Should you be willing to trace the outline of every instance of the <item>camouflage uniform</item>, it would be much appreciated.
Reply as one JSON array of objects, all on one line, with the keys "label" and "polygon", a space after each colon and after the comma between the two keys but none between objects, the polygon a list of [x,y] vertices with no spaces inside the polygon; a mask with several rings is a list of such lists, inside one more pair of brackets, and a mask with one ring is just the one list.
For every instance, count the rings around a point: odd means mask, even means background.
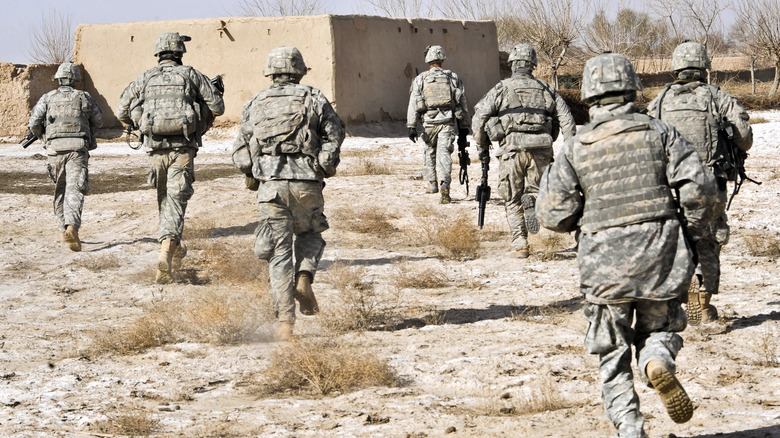
[{"label": "camouflage uniform", "polygon": [[[71,250],[81,250],[77,235],[68,236],[70,225],[76,233],[81,224],[81,216],[84,198],[88,191],[88,169],[89,151],[97,147],[92,129],[101,127],[103,122],[101,110],[94,99],[86,92],[75,89],[71,86],[80,80],[80,72],[75,64],[65,63],[60,66],[54,78],[62,83],[59,88],[42,96],[32,110],[28,128],[37,137],[41,138],[49,156],[48,165],[49,174],[55,184],[54,211],[63,240],[71,244]],[[67,241],[75,237],[75,241]]]},{"label": "camouflage uniform", "polygon": [[[155,49],[155,56],[159,56],[158,65],[144,72],[123,91],[116,114],[122,123],[139,129],[143,137],[143,145],[150,158],[149,184],[156,188],[159,214],[159,227],[158,238],[162,245],[161,257],[175,251],[181,240],[187,204],[193,193],[194,171],[194,158],[201,143],[201,135],[207,131],[214,116],[224,114],[224,103],[221,93],[215,89],[207,77],[192,67],[181,65],[181,56],[186,50],[181,36],[177,33],[165,33],[158,38]],[[171,280],[166,277],[163,282]]]},{"label": "camouflage uniform", "polygon": [[[679,46],[674,52],[672,70],[678,72],[680,79],[669,85],[648,107],[649,113],[673,125],[694,147],[718,182],[718,201],[706,220],[709,231],[697,245],[699,263],[696,270],[702,294],[717,294],[719,290],[720,266],[719,257],[722,246],[727,243],[729,235],[726,212],[727,194],[727,177],[725,172],[715,165],[718,158],[718,127],[721,119],[726,119],[734,125],[734,141],[741,150],[746,151],[753,145],[752,130],[749,121],[749,116],[736,98],[714,86],[703,83],[704,71],[710,64],[703,45],[687,41]],[[691,305],[700,304],[697,296],[693,296],[689,305],[689,316],[695,324],[700,314],[690,312]],[[717,317],[713,306],[710,317]],[[709,297],[704,305],[709,307]]]},{"label": "camouflage uniform", "polygon": [[538,224],[534,222],[532,211],[527,219],[522,204],[523,197],[529,202],[528,195],[535,195],[538,191],[538,185],[542,174],[553,159],[552,144],[560,130],[567,141],[576,133],[576,124],[570,111],[562,97],[545,82],[532,76],[532,71],[536,64],[536,52],[530,45],[518,44],[511,52],[509,58],[512,65],[513,75],[494,86],[476,105],[473,121],[473,134],[481,157],[488,157],[491,140],[500,143],[495,155],[499,160],[499,179],[498,192],[504,201],[507,219],[512,236],[512,246],[520,256],[528,257],[528,249],[526,219],[530,222],[532,233],[538,232]]},{"label": "camouflage uniform", "polygon": [[441,46],[429,46],[426,50],[426,62],[431,64],[430,69],[418,75],[412,82],[407,114],[407,126],[410,130],[410,139],[416,141],[416,128],[418,121],[422,118],[423,133],[422,138],[426,145],[423,159],[423,178],[431,185],[431,192],[437,192],[437,183],[442,192],[442,202],[449,202],[449,190],[451,182],[452,158],[456,136],[467,136],[470,128],[470,117],[464,87],[456,73],[442,69],[439,65],[447,58]]},{"label": "camouflage uniform", "polygon": [[[264,75],[273,76],[274,84],[269,88],[261,91],[244,105],[239,134],[233,145],[233,162],[248,177],[249,185],[256,180],[260,218],[256,232],[255,253],[259,259],[268,261],[271,290],[277,321],[289,323],[290,328],[295,320],[295,298],[301,300],[299,279],[303,273],[310,286],[326,244],[320,234],[329,228],[324,212],[323,178],[333,176],[339,162],[340,146],[345,137],[345,126],[321,90],[297,83],[307,70],[300,52],[294,47],[281,47],[271,51]],[[318,310],[311,289],[303,292],[309,302],[301,302],[301,313],[312,314]]]},{"label": "camouflage uniform", "polygon": [[[678,333],[684,330],[686,322],[680,299],[694,270],[690,247],[676,214],[679,205],[694,241],[703,235],[703,217],[714,201],[715,192],[714,181],[691,146],[670,126],[640,113],[633,100],[641,86],[628,59],[619,54],[605,54],[589,60],[584,73],[583,100],[591,100],[590,123],[582,128],[574,138],[566,143],[541,180],[537,206],[538,219],[543,226],[558,232],[581,231],[578,254],[580,289],[586,300],[584,311],[589,323],[584,345],[590,353],[599,355],[603,399],[607,415],[618,430],[618,437],[644,437],[643,420],[634,388],[631,364],[631,345],[635,348],[641,380],[658,390],[672,419],[678,422],[688,421],[693,410],[690,400],[674,377],[676,357],[684,342]],[[661,364],[666,376],[675,384],[673,390],[662,386],[649,375],[651,361]],[[601,75],[617,81],[598,82]]]}]

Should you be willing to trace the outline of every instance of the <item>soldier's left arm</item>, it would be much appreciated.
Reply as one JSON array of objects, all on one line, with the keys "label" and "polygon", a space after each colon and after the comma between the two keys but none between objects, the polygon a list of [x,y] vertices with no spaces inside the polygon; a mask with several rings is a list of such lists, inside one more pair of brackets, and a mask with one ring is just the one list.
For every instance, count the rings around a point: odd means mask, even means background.
[{"label": "soldier's left arm", "polygon": [[197,87],[201,96],[211,112],[215,117],[223,114],[225,109],[222,94],[217,92],[207,77],[193,68],[191,71],[191,78]]},{"label": "soldier's left arm", "polygon": [[315,113],[319,116],[318,133],[322,141],[321,147],[318,156],[318,161],[326,177],[335,175],[337,166],[340,162],[340,147],[345,138],[345,124],[335,111],[330,103],[321,92],[317,91],[313,93],[315,108]]},{"label": "soldier's left arm", "polygon": [[455,116],[458,120],[459,129],[463,130],[471,128],[471,118],[470,114],[464,86],[459,77],[453,72],[452,75],[452,83],[454,89],[455,105]]},{"label": "soldier's left arm", "polygon": [[563,98],[561,97],[559,93],[555,92],[556,110],[555,118],[557,117],[560,127],[560,132],[566,141],[573,137],[576,133],[576,123],[570,109]]},{"label": "soldier's left arm", "polygon": [[553,231],[560,232],[568,232],[576,230],[583,211],[584,199],[578,177],[570,161],[571,151],[575,144],[576,137],[567,141],[556,160],[543,173],[539,186],[539,191],[536,203],[536,214],[541,225]]},{"label": "soldier's left arm", "polygon": [[47,94],[44,94],[38,101],[31,111],[31,115],[28,125],[30,130],[36,137],[41,138],[44,133],[44,122],[48,106],[47,100],[48,102]]},{"label": "soldier's left arm", "polygon": [[734,141],[741,150],[746,152],[752,147],[753,141],[753,137],[752,128],[749,121],[749,115],[739,102],[737,98],[722,90],[718,90],[718,103],[720,116],[725,118],[733,124],[735,128],[734,133]]}]

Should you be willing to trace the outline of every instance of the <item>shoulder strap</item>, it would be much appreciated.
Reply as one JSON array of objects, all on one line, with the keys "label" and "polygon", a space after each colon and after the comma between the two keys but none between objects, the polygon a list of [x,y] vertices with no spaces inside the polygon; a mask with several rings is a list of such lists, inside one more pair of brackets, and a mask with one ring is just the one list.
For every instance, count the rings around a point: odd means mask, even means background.
[{"label": "shoulder strap", "polygon": [[661,113],[663,100],[665,96],[665,95],[669,90],[671,87],[672,83],[668,83],[662,91],[659,96],[658,101],[656,108],[655,120],[656,119],[661,119]]}]

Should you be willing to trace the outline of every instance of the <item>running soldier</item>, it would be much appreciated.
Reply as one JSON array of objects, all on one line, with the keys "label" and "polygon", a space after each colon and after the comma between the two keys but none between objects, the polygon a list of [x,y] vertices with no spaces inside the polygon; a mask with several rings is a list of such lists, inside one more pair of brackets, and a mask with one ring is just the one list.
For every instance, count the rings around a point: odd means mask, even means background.
[{"label": "running soldier", "polygon": [[470,128],[470,117],[463,84],[454,72],[442,68],[442,64],[447,57],[442,46],[434,45],[425,49],[425,62],[429,64],[429,70],[418,75],[412,82],[407,114],[407,126],[410,140],[416,142],[418,137],[417,124],[422,113],[423,133],[421,137],[425,144],[423,171],[423,177],[429,184],[429,193],[441,193],[440,203],[445,204],[451,203],[450,192],[453,147],[457,132],[459,144],[465,144]]},{"label": "running soldier", "polygon": [[581,98],[590,104],[590,123],[581,128],[576,137],[566,143],[541,179],[537,211],[540,224],[558,233],[580,230],[578,255],[581,292],[585,297],[584,313],[589,322],[584,344],[588,352],[599,355],[603,402],[608,417],[618,431],[618,437],[645,437],[644,420],[633,384],[632,351],[634,346],[641,380],[657,391],[670,417],[677,423],[687,422],[693,415],[692,402],[675,375],[675,359],[684,342],[679,333],[686,328],[686,316],[681,304],[694,270],[691,246],[705,234],[705,215],[715,201],[715,181],[689,143],[671,126],[641,113],[634,102],[641,85],[630,61],[624,55],[608,53],[589,59],[584,69]]},{"label": "running soldier", "polygon": [[718,188],[718,199],[714,209],[706,219],[708,232],[698,244],[698,264],[695,272],[697,281],[690,290],[686,307],[689,323],[693,325],[718,320],[717,310],[710,302],[712,295],[719,293],[720,265],[719,258],[722,246],[728,242],[729,228],[726,215],[728,167],[725,139],[718,132],[728,123],[733,126],[733,141],[741,151],[746,152],[751,148],[753,141],[752,130],[747,113],[735,97],[705,82],[710,63],[704,46],[695,42],[683,42],[673,51],[671,69],[679,78],[669,85],[648,105],[648,113],[671,124],[691,143],[716,179]]},{"label": "running soldier", "polygon": [[271,293],[277,322],[276,340],[290,340],[295,320],[295,300],[299,301],[301,314],[314,315],[320,311],[311,285],[325,246],[321,233],[330,228],[324,214],[323,179],[333,176],[340,161],[340,147],[345,137],[345,125],[320,90],[299,83],[308,70],[300,51],[294,47],[281,47],[271,50],[263,74],[272,78],[274,84],[260,92],[246,103],[243,108],[239,134],[233,145],[233,161],[237,168],[246,175],[246,187],[257,191],[260,217],[254,249],[259,259],[268,261]]},{"label": "running soldier", "polygon": [[499,180],[498,191],[505,203],[506,216],[512,237],[512,247],[519,259],[529,257],[528,232],[535,233],[540,229],[534,213],[535,198],[541,176],[553,159],[553,142],[561,132],[566,141],[576,133],[576,124],[566,102],[548,83],[533,76],[533,70],[537,64],[537,53],[531,45],[519,44],[511,50],[508,59],[513,73],[511,77],[498,83],[476,104],[473,122],[473,132],[481,161],[490,161],[489,148],[492,140],[500,145],[495,154],[499,161]]},{"label": "running soldier", "polygon": [[210,127],[214,117],[224,113],[224,105],[221,93],[215,88],[207,77],[192,67],[182,65],[182,57],[186,50],[184,42],[190,39],[173,32],[161,34],[155,43],[154,56],[158,57],[158,65],[144,72],[125,89],[121,96],[116,116],[123,123],[141,131],[144,149],[150,157],[149,184],[156,188],[159,217],[158,241],[162,244],[157,264],[156,282],[162,284],[172,281],[172,267],[175,255],[177,265],[186,253],[186,248],[181,243],[187,204],[193,193],[194,171],[194,159],[201,144],[201,137]]},{"label": "running soldier", "polygon": [[32,110],[29,125],[31,133],[42,140],[48,155],[48,172],[55,185],[54,210],[63,243],[67,243],[72,251],[81,251],[82,247],[79,235],[84,198],[88,191],[88,169],[89,151],[97,147],[93,130],[103,125],[102,113],[96,102],[87,92],[74,89],[76,83],[81,81],[80,67],[70,62],[65,62],[59,66],[53,78],[59,82],[59,88],[42,96]]}]

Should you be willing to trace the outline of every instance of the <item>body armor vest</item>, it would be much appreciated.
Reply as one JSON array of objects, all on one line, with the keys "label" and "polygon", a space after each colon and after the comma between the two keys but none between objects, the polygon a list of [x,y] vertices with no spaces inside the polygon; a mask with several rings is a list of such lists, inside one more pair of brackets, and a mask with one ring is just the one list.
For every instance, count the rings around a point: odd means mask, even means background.
[{"label": "body armor vest", "polygon": [[422,94],[425,105],[425,110],[429,109],[450,108],[454,106],[453,94],[451,84],[451,75],[446,71],[437,68],[429,70],[428,74],[424,77],[422,86],[423,92]]},{"label": "body armor vest", "polygon": [[253,139],[259,148],[260,154],[273,155],[302,153],[316,158],[319,147],[319,139],[311,138],[317,134],[309,129],[313,104],[313,99],[311,91],[308,87],[296,84],[286,84],[279,86],[274,86],[260,92],[253,102],[250,117],[250,122],[253,127]]},{"label": "body armor vest", "polygon": [[50,94],[47,103],[45,133],[47,141],[60,138],[79,138],[88,139],[91,134],[88,118],[84,115],[88,105],[84,93],[77,90],[62,90],[58,89]]},{"label": "body armor vest", "polygon": [[703,162],[711,166],[718,147],[718,133],[719,123],[716,105],[714,97],[717,93],[717,87],[710,86],[699,83],[691,83],[672,87],[663,94],[658,104],[657,118],[661,119],[674,126],[687,141],[691,143]]},{"label": "body armor vest", "polygon": [[579,178],[586,201],[582,219],[581,230],[588,233],[614,227],[673,217],[677,210],[666,176],[666,153],[660,133],[648,116],[637,114],[628,114],[585,126],[579,136],[579,145],[574,147],[572,164]]},{"label": "body armor vest", "polygon": [[143,109],[140,119],[137,124],[141,132],[149,136],[157,135],[166,136],[180,135],[188,139],[196,132],[199,116],[199,108],[196,109],[191,96],[191,86],[190,79],[184,74],[182,66],[159,66],[146,80],[143,87],[141,98]]},{"label": "body armor vest", "polygon": [[498,114],[488,121],[486,129],[491,140],[501,142],[506,150],[518,150],[551,147],[556,136],[553,115],[555,110],[556,102],[552,92],[544,83],[530,76],[514,76],[504,81],[506,92],[502,107]]}]

